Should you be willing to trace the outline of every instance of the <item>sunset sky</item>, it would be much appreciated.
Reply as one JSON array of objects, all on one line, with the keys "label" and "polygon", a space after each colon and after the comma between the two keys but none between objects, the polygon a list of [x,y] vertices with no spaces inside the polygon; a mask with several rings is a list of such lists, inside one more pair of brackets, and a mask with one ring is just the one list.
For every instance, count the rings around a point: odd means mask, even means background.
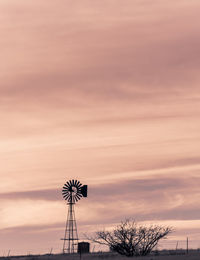
[{"label": "sunset sky", "polygon": [[0,177],[0,257],[11,249],[11,254],[44,253],[49,252],[52,247],[54,252],[61,252],[67,211],[67,207],[61,195],[62,186],[67,180],[78,179],[89,188],[88,196],[76,204],[76,215],[80,238],[83,239],[83,233],[90,232],[106,227],[110,228],[125,218],[131,218],[146,223],[156,223],[173,226],[176,231],[159,248],[170,247],[175,249],[178,240],[180,247],[185,247],[185,239],[189,237],[190,247],[200,247],[200,56],[200,0],[86,0],[82,1],[70,0],[0,0]]}]

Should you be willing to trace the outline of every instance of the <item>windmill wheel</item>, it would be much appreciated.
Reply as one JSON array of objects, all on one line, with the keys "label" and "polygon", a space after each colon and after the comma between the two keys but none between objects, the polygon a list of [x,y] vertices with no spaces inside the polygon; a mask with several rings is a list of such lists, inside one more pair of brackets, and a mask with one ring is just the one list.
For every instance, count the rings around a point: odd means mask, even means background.
[{"label": "windmill wheel", "polygon": [[75,180],[69,180],[71,181],[67,181],[66,184],[64,184],[62,191],[63,198],[70,203],[74,203],[81,199],[82,195],[83,197],[81,190],[82,185],[79,181]]}]

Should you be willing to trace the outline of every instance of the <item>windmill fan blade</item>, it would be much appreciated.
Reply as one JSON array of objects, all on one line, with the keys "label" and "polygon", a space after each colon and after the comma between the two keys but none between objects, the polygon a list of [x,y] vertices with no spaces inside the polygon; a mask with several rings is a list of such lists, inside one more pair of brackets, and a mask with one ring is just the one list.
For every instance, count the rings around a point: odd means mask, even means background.
[{"label": "windmill fan blade", "polygon": [[70,201],[70,199],[71,199],[69,195],[68,197],[67,195],[66,200]]},{"label": "windmill fan blade", "polygon": [[81,192],[77,192],[76,195],[81,196],[82,198],[82,196]]},{"label": "windmill fan blade", "polygon": [[72,184],[74,187],[74,180],[72,180]]},{"label": "windmill fan blade", "polygon": [[82,195],[76,194],[76,196],[79,200],[82,196]]},{"label": "windmill fan blade", "polygon": [[63,189],[61,190],[68,191],[69,189],[70,188],[63,187]]},{"label": "windmill fan blade", "polygon": [[80,197],[80,195],[78,194],[74,195],[77,197]]},{"label": "windmill fan blade", "polygon": [[70,200],[70,196],[65,196],[65,200],[69,201]]},{"label": "windmill fan blade", "polygon": [[65,192],[62,193],[64,197],[64,195],[69,195],[69,193],[67,192],[63,193]]},{"label": "windmill fan blade", "polygon": [[70,191],[66,190],[63,189],[62,192],[64,192],[68,193]]},{"label": "windmill fan blade", "polygon": [[81,187],[82,185],[79,181],[78,187]]},{"label": "windmill fan blade", "polygon": [[70,181],[67,181],[66,185],[67,184],[69,187],[70,185]]},{"label": "windmill fan blade", "polygon": [[69,192],[62,192],[63,195],[69,195]]},{"label": "windmill fan blade", "polygon": [[64,185],[63,187],[69,188],[69,185],[65,184]]},{"label": "windmill fan blade", "polygon": [[63,187],[63,189],[61,190],[68,191],[69,191],[69,188]]},{"label": "windmill fan blade", "polygon": [[63,186],[63,189],[68,190],[69,188],[70,187]]},{"label": "windmill fan blade", "polygon": [[75,180],[75,184],[77,187],[77,180]]},{"label": "windmill fan blade", "polygon": [[76,196],[75,198],[74,198],[76,202],[79,200]]}]

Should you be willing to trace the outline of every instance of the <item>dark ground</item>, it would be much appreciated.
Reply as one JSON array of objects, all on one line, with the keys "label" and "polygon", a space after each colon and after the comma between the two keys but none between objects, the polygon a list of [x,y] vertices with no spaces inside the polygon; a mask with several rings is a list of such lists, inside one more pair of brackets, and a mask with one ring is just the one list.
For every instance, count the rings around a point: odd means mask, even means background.
[{"label": "dark ground", "polygon": [[200,251],[196,250],[191,250],[187,255],[186,252],[182,250],[182,251],[177,252],[173,251],[161,251],[145,257],[132,257],[130,258],[113,253],[98,253],[84,254],[81,256],[77,254],[72,255],[64,254],[66,255],[61,254],[43,255],[36,255],[16,256],[4,257],[0,257],[0,260],[81,260],[112,260],[110,259],[117,260],[126,260],[130,259],[145,260],[200,260]]}]

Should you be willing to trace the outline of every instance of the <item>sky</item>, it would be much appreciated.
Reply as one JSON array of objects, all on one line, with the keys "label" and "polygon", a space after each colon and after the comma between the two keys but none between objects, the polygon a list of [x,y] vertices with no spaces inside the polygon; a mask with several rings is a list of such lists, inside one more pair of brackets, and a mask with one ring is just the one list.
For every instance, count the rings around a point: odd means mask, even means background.
[{"label": "sky", "polygon": [[86,0],[82,1],[62,0],[53,1],[13,0],[0,0],[0,160],[0,256],[5,255],[11,250],[10,254],[47,253],[53,248],[53,252],[61,252],[67,211],[67,206],[61,195],[62,185],[70,179],[76,179],[88,185],[88,198],[84,198],[76,204],[76,216],[80,239],[84,239],[84,233],[96,231],[100,229],[113,227],[126,218],[131,218],[141,223],[153,223],[173,226],[175,231],[171,235],[159,248],[175,248],[178,240],[180,247],[185,247],[185,239],[189,236],[189,247],[200,248],[200,120],[200,80],[199,71],[200,67],[199,0],[125,0]]}]

